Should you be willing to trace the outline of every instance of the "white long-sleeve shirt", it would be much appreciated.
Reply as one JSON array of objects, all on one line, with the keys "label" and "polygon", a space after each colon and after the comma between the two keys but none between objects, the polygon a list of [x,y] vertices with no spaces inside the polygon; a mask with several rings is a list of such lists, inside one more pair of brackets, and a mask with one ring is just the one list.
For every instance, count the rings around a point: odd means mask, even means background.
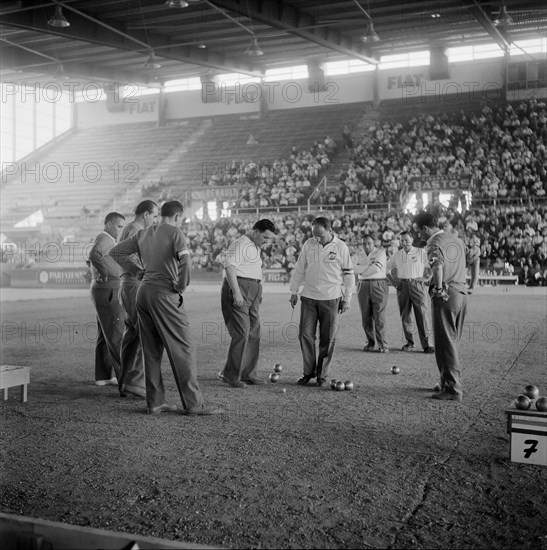
[{"label": "white long-sleeve shirt", "polygon": [[353,260],[355,273],[359,275],[359,280],[372,279],[386,279],[386,268],[387,258],[385,250],[382,247],[373,249],[368,256],[365,252],[361,252],[354,255]]},{"label": "white long-sleeve shirt", "polygon": [[334,235],[332,240],[324,246],[313,236],[305,242],[299,256],[291,279],[290,288],[291,294],[296,294],[303,284],[301,296],[317,300],[330,300],[342,297],[344,301],[350,301],[355,287],[355,280],[352,262],[347,244]]}]

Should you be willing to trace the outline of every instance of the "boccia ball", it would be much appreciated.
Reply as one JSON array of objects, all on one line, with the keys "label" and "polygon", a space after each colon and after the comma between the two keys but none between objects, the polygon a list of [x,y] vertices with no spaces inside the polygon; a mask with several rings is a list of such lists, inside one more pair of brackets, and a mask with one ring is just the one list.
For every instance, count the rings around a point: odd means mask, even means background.
[{"label": "boccia ball", "polygon": [[269,377],[270,382],[274,383],[278,382],[279,378],[279,374],[275,373],[271,373]]},{"label": "boccia ball", "polygon": [[527,410],[530,408],[531,404],[531,400],[527,396],[523,395],[519,395],[516,399],[515,401],[515,405],[517,409],[523,410]]},{"label": "boccia ball", "polygon": [[400,372],[400,368],[397,366],[393,366],[391,369],[392,374],[399,374]]},{"label": "boccia ball", "polygon": [[344,383],[345,389],[349,391],[354,389],[354,383],[348,380]]},{"label": "boccia ball", "polygon": [[527,385],[524,389],[523,394],[533,400],[538,398],[540,394],[539,389],[534,385]]},{"label": "boccia ball", "polygon": [[281,373],[283,368],[281,364],[277,363],[276,363],[273,368],[274,372],[277,373]]},{"label": "boccia ball", "polygon": [[335,390],[337,388],[335,388],[337,380],[336,379],[332,379],[330,382],[330,385],[331,389]]},{"label": "boccia ball", "polygon": [[536,401],[535,405],[537,410],[541,412],[547,412],[547,397],[543,396],[544,397],[539,397]]},{"label": "boccia ball", "polygon": [[345,390],[345,386],[344,382],[340,381],[337,381],[335,385],[335,389],[338,391],[343,391]]}]

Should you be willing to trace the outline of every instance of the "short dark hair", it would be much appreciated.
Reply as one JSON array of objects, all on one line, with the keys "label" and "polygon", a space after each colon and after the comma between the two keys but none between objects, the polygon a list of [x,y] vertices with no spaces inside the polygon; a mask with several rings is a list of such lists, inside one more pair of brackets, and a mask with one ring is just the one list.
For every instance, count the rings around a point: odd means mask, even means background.
[{"label": "short dark hair", "polygon": [[154,209],[157,205],[154,201],[150,200],[144,200],[138,204],[135,210],[135,215],[138,216],[145,214],[146,212],[151,213],[152,213]]},{"label": "short dark hair", "polygon": [[332,230],[331,229],[331,223],[329,219],[325,217],[317,217],[313,219],[312,224],[313,225],[319,225],[323,227],[328,231]]},{"label": "short dark hair", "polygon": [[431,214],[427,212],[422,212],[413,217],[412,223],[417,225],[416,226],[420,229],[426,226],[432,228],[438,227],[438,222],[436,218]]},{"label": "short dark hair", "polygon": [[371,239],[373,242],[373,244],[375,240],[373,236],[372,235],[367,233],[362,236],[362,241],[364,241],[366,239]]},{"label": "short dark hair", "polygon": [[254,230],[260,231],[261,232],[270,231],[274,233],[276,233],[276,229],[275,225],[271,220],[267,219],[261,219],[254,224],[252,228]]},{"label": "short dark hair", "polygon": [[407,230],[400,232],[399,238],[401,238],[406,235],[408,235],[412,237],[413,237],[411,233],[409,233],[411,232]]},{"label": "short dark hair", "polygon": [[106,215],[106,216],[104,220],[104,225],[113,221],[117,219],[118,218],[125,220],[125,216],[123,214],[116,212],[111,212]]},{"label": "short dark hair", "polygon": [[184,212],[183,206],[181,202],[175,200],[173,201],[168,201],[164,203],[161,207],[161,211],[160,213],[162,217],[173,217],[178,214]]}]

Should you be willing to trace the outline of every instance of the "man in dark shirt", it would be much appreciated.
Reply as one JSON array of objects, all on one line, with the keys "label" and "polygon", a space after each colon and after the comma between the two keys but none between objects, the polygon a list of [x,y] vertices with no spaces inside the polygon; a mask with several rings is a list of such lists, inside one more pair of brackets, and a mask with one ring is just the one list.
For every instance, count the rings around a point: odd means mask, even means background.
[{"label": "man in dark shirt", "polygon": [[[177,201],[168,201],[161,206],[161,223],[139,231],[136,235],[116,245],[111,251],[111,256],[126,270],[142,280],[137,293],[137,305],[139,329],[143,351],[148,412],[152,414],[176,410],[176,406],[165,403],[165,394],[161,368],[163,353],[166,348],[185,413],[195,415],[206,415],[223,413],[222,409],[204,406],[202,393],[197,380],[196,352],[192,341],[188,317],[184,309],[182,293],[190,281],[190,257],[185,237],[180,227],[183,220],[183,205]],[[135,254],[140,257],[144,271],[129,257]]]},{"label": "man in dark shirt", "polygon": [[[423,238],[427,239],[426,250],[432,273],[430,288],[432,307],[433,330],[435,341],[435,356],[440,375],[440,384],[436,387],[439,391],[433,394],[432,399],[461,401],[463,396],[458,348],[466,315],[468,290],[466,283],[466,257],[467,251],[464,243],[458,238],[440,229],[435,218],[431,214],[424,212],[417,215],[413,220],[414,228]],[[474,273],[471,280],[475,280]]]}]

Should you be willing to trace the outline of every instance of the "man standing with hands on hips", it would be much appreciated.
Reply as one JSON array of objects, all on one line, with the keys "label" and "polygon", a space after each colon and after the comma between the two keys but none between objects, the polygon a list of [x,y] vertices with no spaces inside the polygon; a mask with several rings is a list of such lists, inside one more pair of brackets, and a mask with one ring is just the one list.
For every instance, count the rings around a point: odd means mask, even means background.
[{"label": "man standing with hands on hips", "polygon": [[395,252],[387,264],[387,277],[397,290],[398,305],[402,320],[403,330],[406,342],[401,351],[410,351],[414,348],[413,325],[411,319],[411,313],[413,308],[421,345],[424,353],[434,354],[434,349],[430,344],[431,330],[428,288],[428,281],[430,277],[431,271],[425,249],[413,247],[413,238],[408,231],[403,231],[400,236],[402,248]]},{"label": "man standing with hands on hips", "polygon": [[432,395],[432,399],[462,401],[462,390],[460,364],[457,346],[461,337],[466,314],[467,300],[466,271],[466,249],[464,243],[458,238],[440,229],[435,218],[431,214],[424,212],[417,215],[413,220],[413,226],[423,239],[427,239],[426,250],[432,273],[430,292],[432,303],[432,315],[435,344],[435,356],[440,375],[440,384],[434,388],[437,392]]},{"label": "man standing with hands on hips", "polygon": [[231,338],[225,366],[221,373],[223,382],[234,388],[244,388],[248,385],[256,385],[265,383],[257,378],[257,371],[261,333],[259,313],[260,304],[262,300],[262,265],[261,248],[275,237],[276,228],[273,222],[267,219],[261,219],[254,224],[250,233],[235,240],[227,249],[224,263],[225,275],[221,291],[221,307],[224,321]]},{"label": "man standing with hands on hips", "polygon": [[[290,304],[294,308],[298,300],[298,292],[302,284],[299,338],[303,357],[303,377],[298,380],[298,385],[306,385],[311,379],[317,378],[317,386],[325,386],[332,360],[339,324],[339,315],[348,311],[355,284],[353,266],[347,245],[332,233],[330,220],[324,217],[316,217],[312,223],[312,237],[305,242],[296,263],[290,285]],[[319,325],[319,348],[317,358],[315,345],[317,325]]]}]

